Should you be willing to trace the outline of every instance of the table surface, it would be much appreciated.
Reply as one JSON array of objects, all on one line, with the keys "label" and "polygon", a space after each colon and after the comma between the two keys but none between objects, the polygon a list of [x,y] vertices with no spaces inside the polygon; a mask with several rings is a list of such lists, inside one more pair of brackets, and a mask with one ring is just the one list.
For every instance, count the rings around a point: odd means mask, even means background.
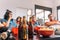
[{"label": "table surface", "polygon": [[60,35],[54,35],[48,38],[44,38],[44,37],[37,38],[37,35],[34,35],[33,39],[36,40],[60,40]]},{"label": "table surface", "polygon": [[48,38],[46,38],[40,37],[40,40],[60,40],[60,35],[56,35],[52,36]]}]

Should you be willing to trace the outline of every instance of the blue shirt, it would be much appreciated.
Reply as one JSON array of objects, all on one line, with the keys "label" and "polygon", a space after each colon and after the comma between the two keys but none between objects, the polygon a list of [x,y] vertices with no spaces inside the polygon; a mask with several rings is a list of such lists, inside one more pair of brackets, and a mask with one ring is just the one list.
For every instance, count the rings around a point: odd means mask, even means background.
[{"label": "blue shirt", "polygon": [[[16,27],[17,26],[16,22],[12,19],[9,24],[8,30],[9,28],[11,31],[12,27]],[[4,23],[2,22],[7,22],[7,20],[6,19],[2,19],[1,22]]]},{"label": "blue shirt", "polygon": [[40,25],[39,22],[36,21],[33,25],[36,26]]}]

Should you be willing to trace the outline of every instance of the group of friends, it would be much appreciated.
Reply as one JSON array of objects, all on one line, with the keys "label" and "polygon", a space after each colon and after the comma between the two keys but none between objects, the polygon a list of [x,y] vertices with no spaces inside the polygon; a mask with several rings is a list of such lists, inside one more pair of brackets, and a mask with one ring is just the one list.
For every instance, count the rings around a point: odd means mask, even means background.
[{"label": "group of friends", "polygon": [[[8,10],[7,9],[4,15],[4,18],[0,20],[0,34],[4,34],[1,36],[4,36],[0,38],[5,39],[7,39],[10,35],[11,31],[12,33],[12,28],[18,28],[19,30],[18,29],[19,33],[19,36],[20,40],[24,40],[22,39],[26,40],[26,34],[25,36],[26,33],[30,35],[29,37],[29,38],[33,38],[31,35],[33,35],[33,31],[32,28],[33,30],[32,26],[33,28],[32,24],[35,25],[40,25],[38,24],[40,23],[36,22],[36,18],[34,14],[33,16],[29,18],[29,21],[27,21],[25,16],[21,17],[19,15],[16,19],[16,20],[12,18],[12,11]],[[7,34],[7,38],[6,36]],[[28,30],[28,31],[27,32],[27,30]],[[23,38],[23,36],[24,36],[24,37]]]},{"label": "group of friends", "polygon": [[[36,20],[36,16],[34,15],[29,18],[29,20],[28,22],[25,16],[22,17],[18,16],[15,21],[12,17],[12,11],[8,10],[7,9],[4,15],[4,17],[5,18],[1,19],[0,24],[0,34],[2,34],[6,33],[8,36],[6,39],[9,37],[13,27],[15,27],[19,29],[18,32],[19,30],[19,36],[20,40],[27,40],[26,37],[27,39],[26,35],[27,36],[26,34],[28,34],[28,38],[33,38],[33,27],[36,26],[40,25],[40,23]],[[48,15],[49,21],[44,23],[43,25],[47,26],[48,27],[55,24],[60,24],[60,22],[54,19],[54,18],[52,14],[50,14]],[[6,37],[5,35],[4,37]],[[28,30],[28,31],[27,32],[27,30]],[[23,38],[23,36],[24,36],[24,37]]]}]

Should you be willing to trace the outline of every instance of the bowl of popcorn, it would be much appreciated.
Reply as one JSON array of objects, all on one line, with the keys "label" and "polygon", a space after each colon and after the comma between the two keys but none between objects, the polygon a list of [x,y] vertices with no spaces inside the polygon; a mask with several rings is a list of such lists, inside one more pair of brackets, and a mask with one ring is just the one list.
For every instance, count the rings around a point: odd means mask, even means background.
[{"label": "bowl of popcorn", "polygon": [[54,32],[53,28],[45,27],[41,27],[38,31],[40,35],[42,35],[44,37],[50,37],[53,33]]}]

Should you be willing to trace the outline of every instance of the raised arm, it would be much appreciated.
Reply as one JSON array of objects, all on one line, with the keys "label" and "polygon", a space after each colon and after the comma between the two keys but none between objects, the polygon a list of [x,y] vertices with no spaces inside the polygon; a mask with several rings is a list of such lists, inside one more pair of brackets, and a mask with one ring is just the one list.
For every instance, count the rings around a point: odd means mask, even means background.
[{"label": "raised arm", "polygon": [[50,26],[56,24],[58,22],[46,22],[45,24],[46,26]]}]

